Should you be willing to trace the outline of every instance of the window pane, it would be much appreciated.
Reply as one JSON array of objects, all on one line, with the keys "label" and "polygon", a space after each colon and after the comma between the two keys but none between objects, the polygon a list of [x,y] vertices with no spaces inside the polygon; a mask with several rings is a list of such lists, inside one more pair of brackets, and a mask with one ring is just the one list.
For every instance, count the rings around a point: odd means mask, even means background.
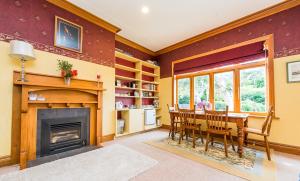
[{"label": "window pane", "polygon": [[194,78],[194,102],[197,107],[197,109],[201,109],[203,104],[201,103],[205,102],[209,102],[209,76],[207,75],[203,76],[198,76]]},{"label": "window pane", "polygon": [[225,73],[220,73],[214,74],[214,99],[215,109],[218,110],[225,110],[227,104],[229,107],[229,111],[233,111],[234,109],[233,89],[233,72],[223,72]]},{"label": "window pane", "polygon": [[178,79],[178,103],[180,108],[190,108],[190,78],[185,78],[181,79]]},{"label": "window pane", "polygon": [[266,112],[266,72],[265,67],[256,67],[258,68],[245,69],[240,71],[240,90],[241,110],[243,112]]}]

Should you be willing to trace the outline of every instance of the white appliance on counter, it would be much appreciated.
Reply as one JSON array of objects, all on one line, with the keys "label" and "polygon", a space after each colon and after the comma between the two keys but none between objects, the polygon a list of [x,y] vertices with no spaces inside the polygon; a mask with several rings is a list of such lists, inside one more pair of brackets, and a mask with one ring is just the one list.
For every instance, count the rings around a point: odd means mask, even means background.
[{"label": "white appliance on counter", "polygon": [[145,109],[145,115],[144,113],[145,117],[145,125],[152,125],[156,124],[156,110],[154,109]]}]

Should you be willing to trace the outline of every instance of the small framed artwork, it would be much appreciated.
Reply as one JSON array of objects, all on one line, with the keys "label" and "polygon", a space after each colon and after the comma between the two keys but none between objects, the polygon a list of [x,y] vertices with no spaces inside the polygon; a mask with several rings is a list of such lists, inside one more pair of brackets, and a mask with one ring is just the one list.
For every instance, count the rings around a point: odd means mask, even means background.
[{"label": "small framed artwork", "polygon": [[66,20],[57,16],[55,16],[55,30],[54,41],[54,45],[58,47],[82,53],[82,39],[83,27],[81,26]]},{"label": "small framed artwork", "polygon": [[287,65],[287,81],[290,83],[296,82],[300,82],[300,61],[296,61],[292,62],[288,62]]}]

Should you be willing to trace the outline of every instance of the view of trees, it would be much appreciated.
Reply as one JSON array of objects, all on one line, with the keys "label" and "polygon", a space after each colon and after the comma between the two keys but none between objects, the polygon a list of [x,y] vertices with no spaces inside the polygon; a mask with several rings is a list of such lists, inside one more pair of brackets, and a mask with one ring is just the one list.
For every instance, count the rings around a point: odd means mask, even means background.
[{"label": "view of trees", "polygon": [[189,108],[190,106],[190,80],[189,78],[185,78],[183,79],[179,79],[178,82],[178,103],[181,108]]},{"label": "view of trees", "polygon": [[198,76],[194,78],[194,101],[196,106],[197,104],[197,108],[201,108],[199,107],[203,104],[199,104],[202,102],[208,102],[209,100],[209,76],[207,75],[203,75],[205,76]]},{"label": "view of trees", "polygon": [[259,68],[254,68],[242,70],[240,72],[240,91],[241,107],[241,111],[246,112],[265,112],[266,110],[266,76],[265,67],[257,67]]},{"label": "view of trees", "polygon": [[[266,112],[266,72],[265,67],[257,67],[253,68],[244,69],[240,70],[240,111],[245,112]],[[232,71],[226,72],[218,73],[214,74],[214,104],[215,110],[224,110],[227,104],[229,106],[229,110],[232,111],[234,110],[234,75]],[[199,76],[194,77],[194,103],[197,105],[201,103],[209,101],[209,75]],[[190,78],[184,78],[178,80],[178,102],[181,108],[189,108],[191,99],[190,96]]]},{"label": "view of trees", "polygon": [[214,100],[215,110],[225,110],[227,104],[229,107],[229,111],[233,111],[234,110],[233,93],[233,72],[226,72],[222,73],[218,73],[214,75]]}]

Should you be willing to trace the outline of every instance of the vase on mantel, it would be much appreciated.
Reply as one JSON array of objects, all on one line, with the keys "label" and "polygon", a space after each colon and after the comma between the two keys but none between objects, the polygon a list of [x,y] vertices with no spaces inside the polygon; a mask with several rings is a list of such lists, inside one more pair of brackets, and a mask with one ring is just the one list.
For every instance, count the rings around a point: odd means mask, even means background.
[{"label": "vase on mantel", "polygon": [[64,77],[64,79],[65,85],[70,86],[71,81],[71,77]]}]

